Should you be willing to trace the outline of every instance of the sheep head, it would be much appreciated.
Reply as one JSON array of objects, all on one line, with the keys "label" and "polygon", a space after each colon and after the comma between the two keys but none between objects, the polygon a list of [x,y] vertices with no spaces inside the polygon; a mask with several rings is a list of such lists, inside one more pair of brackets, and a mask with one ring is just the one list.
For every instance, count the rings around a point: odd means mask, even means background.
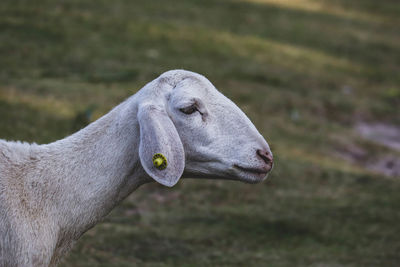
[{"label": "sheep head", "polygon": [[[268,144],[245,114],[230,100],[222,94],[203,76],[192,72],[181,70],[174,70],[165,73],[139,91],[139,101],[138,119],[140,127],[140,141],[139,154],[141,163],[147,174],[158,182],[167,186],[173,186],[182,177],[229,179],[238,180],[249,183],[256,183],[265,179],[272,168],[273,162],[272,154]],[[158,153],[163,155],[168,163],[165,168],[158,168],[153,164],[152,157]]]}]

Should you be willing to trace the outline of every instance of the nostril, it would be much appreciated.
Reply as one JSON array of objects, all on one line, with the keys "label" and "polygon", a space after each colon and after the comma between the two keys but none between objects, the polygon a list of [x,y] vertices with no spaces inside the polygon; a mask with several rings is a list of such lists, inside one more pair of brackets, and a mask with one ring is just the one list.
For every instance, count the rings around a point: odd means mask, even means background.
[{"label": "nostril", "polygon": [[273,162],[273,158],[271,154],[267,151],[258,149],[257,151],[257,155],[262,159],[263,159],[264,162],[268,164],[272,164]]}]

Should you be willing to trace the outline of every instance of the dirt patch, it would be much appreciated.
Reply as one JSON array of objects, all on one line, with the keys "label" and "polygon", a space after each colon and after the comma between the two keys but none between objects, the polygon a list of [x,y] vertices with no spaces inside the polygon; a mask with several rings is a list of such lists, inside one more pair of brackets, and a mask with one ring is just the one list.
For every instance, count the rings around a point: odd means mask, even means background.
[{"label": "dirt patch", "polygon": [[[400,177],[400,127],[393,125],[381,123],[370,123],[360,122],[355,127],[355,131],[357,135],[368,142],[354,142],[347,138],[340,138],[337,150],[337,155],[342,158],[348,161],[371,171],[393,177]],[[376,149],[380,147],[382,149]]]},{"label": "dirt patch", "polygon": [[373,164],[369,166],[369,170],[370,169],[377,172],[382,173],[388,176],[399,177],[400,177],[400,157],[398,157],[391,155],[387,155],[379,159]]},{"label": "dirt patch", "polygon": [[399,154],[395,153],[400,151],[400,127],[393,125],[381,123],[369,123],[361,122],[356,125],[356,130],[359,135],[363,138],[374,143],[384,146],[388,149],[388,153],[380,153],[371,156],[367,156],[367,158],[371,158],[373,160],[369,160],[367,168],[376,172],[382,173],[388,176],[400,176],[400,158]]},{"label": "dirt patch", "polygon": [[356,128],[357,132],[364,138],[371,141],[378,143],[387,147],[394,150],[400,151],[400,127],[393,125],[381,123],[376,123],[370,124],[364,122],[356,124]]}]

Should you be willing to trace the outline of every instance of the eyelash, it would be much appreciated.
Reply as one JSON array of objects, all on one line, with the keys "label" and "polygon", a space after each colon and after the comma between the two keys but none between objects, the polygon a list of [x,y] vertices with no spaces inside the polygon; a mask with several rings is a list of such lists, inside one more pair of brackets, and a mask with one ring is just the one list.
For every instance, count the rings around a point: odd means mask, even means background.
[{"label": "eyelash", "polygon": [[193,105],[194,106],[191,106],[183,108],[178,109],[183,113],[188,115],[192,114],[197,111],[198,111],[197,107]]}]

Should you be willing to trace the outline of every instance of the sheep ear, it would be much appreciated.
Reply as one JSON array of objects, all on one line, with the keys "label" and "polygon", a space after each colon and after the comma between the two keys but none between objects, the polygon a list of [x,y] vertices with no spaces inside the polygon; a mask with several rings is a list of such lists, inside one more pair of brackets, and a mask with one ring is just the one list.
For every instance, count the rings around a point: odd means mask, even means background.
[{"label": "sheep ear", "polygon": [[[183,146],[177,131],[173,123],[167,114],[164,109],[150,104],[139,106],[138,115],[138,119],[140,127],[140,136],[139,155],[142,166],[149,176],[150,176],[159,183],[169,187],[174,186],[182,175],[185,164],[185,159]],[[158,162],[154,163],[154,157],[159,157]],[[156,167],[157,163],[161,166]]]}]

